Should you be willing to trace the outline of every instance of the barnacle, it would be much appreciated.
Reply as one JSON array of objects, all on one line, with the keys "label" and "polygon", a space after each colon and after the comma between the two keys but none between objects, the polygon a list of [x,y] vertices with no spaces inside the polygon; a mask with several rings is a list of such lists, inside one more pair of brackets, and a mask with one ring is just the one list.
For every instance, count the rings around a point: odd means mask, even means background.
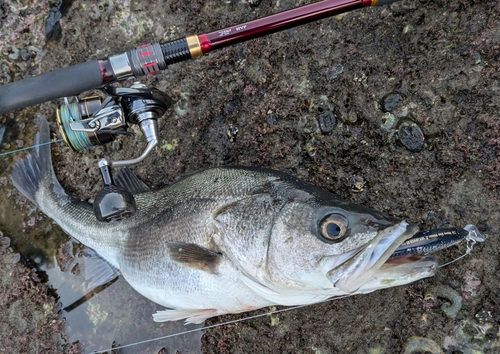
[{"label": "barnacle", "polygon": [[424,353],[441,354],[443,353],[440,347],[437,343],[432,340],[426,338],[413,336],[409,339],[406,344],[403,354],[412,354],[416,352],[420,353]]},{"label": "barnacle", "polygon": [[439,286],[434,286],[426,290],[424,296],[424,300],[436,300],[439,298],[445,299],[449,303],[443,303],[440,308],[447,316],[451,318],[455,318],[460,310],[462,306],[462,299],[461,295],[451,288],[447,286],[441,285],[437,285]]}]

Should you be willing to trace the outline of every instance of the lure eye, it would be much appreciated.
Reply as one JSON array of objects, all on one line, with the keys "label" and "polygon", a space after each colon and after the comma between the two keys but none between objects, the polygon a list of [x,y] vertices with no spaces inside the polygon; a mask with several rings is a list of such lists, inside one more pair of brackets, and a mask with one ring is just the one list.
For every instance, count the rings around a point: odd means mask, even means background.
[{"label": "lure eye", "polygon": [[319,224],[319,233],[326,241],[337,242],[341,241],[345,237],[347,233],[348,222],[346,218],[339,214],[330,214],[322,219]]}]

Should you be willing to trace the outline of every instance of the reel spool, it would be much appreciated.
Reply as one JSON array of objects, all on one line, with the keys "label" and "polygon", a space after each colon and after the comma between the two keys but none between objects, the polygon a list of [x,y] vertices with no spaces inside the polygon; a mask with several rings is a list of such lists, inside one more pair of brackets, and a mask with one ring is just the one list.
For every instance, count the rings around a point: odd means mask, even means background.
[{"label": "reel spool", "polygon": [[[114,141],[117,134],[126,134],[123,116],[123,111],[119,105],[114,104],[105,108],[105,113],[103,110],[101,97],[90,97],[74,103],[66,103],[58,108],[56,112],[59,129],[64,140],[75,152],[91,146],[103,145]],[[115,125],[111,128],[109,125]]]}]

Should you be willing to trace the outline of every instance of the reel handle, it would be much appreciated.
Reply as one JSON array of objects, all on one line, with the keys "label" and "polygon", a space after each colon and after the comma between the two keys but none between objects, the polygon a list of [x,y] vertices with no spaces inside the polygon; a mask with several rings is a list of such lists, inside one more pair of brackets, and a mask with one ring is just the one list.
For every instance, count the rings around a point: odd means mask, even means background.
[{"label": "reel handle", "polygon": [[109,163],[103,159],[99,161],[99,166],[102,178],[103,178],[104,186],[95,197],[93,207],[95,216],[98,220],[103,222],[118,221],[131,216],[136,212],[136,204],[132,193],[119,186],[114,183],[111,172]]}]

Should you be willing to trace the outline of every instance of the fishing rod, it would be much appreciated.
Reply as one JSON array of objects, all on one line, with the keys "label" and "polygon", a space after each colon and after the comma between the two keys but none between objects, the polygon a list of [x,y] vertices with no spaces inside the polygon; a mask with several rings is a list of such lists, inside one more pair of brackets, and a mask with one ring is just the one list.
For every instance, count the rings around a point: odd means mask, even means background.
[{"label": "fishing rod", "polygon": [[38,104],[58,98],[72,96],[107,85],[134,77],[138,78],[142,76],[153,74],[166,69],[168,65],[196,58],[215,50],[311,22],[364,7],[390,4],[400,0],[323,0],[257,19],[207,33],[191,35],[178,39],[162,43],[143,44],[124,53],[113,55],[101,60],[90,61],[55,70],[51,72],[28,78],[0,86],[0,114],[16,109]]},{"label": "fishing rod", "polygon": [[141,155],[136,158],[122,161],[109,161],[102,158],[98,164],[105,187],[98,193],[94,201],[94,211],[98,220],[106,222],[127,217],[135,213],[136,207],[132,194],[115,184],[111,172],[111,167],[123,167],[138,163],[145,159],[158,143],[159,139],[157,119],[161,117],[173,103],[169,96],[164,92],[137,82],[129,88],[108,86],[114,83],[153,74],[166,69],[169,65],[196,58],[218,49],[294,27],[364,7],[386,5],[400,0],[324,0],[207,33],[191,35],[163,43],[144,44],[120,54],[112,55],[104,59],[88,61],[10,83],[0,86],[0,113],[41,103],[62,97],[77,96],[83,92],[95,89],[101,89],[107,97],[103,100],[99,97],[87,98],[70,103],[65,97],[65,103],[57,111],[57,120],[62,137],[71,148],[76,151],[87,147],[109,143],[119,135],[131,135],[126,130],[129,124],[138,124],[147,141],[147,145]]}]

